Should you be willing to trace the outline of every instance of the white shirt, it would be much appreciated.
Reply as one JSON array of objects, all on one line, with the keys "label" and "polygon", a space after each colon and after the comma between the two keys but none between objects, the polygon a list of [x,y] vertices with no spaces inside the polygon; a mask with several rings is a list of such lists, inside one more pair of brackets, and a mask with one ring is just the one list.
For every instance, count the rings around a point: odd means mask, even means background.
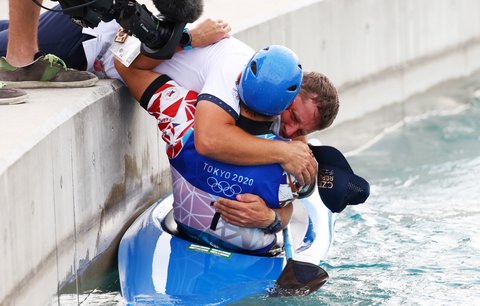
[{"label": "white shirt", "polygon": [[[239,101],[236,81],[242,71],[254,53],[254,50],[234,37],[222,40],[215,44],[202,48],[195,48],[191,50],[186,50],[176,53],[171,59],[164,62],[153,70],[167,75],[184,87],[199,93],[199,100],[206,99],[216,103],[224,103],[228,105],[235,111],[238,117],[239,111]],[[213,98],[206,98],[206,95],[213,96],[221,101],[217,101]]]},{"label": "white shirt", "polygon": [[[217,98],[207,99],[215,103],[226,103],[238,117],[239,111],[239,102],[236,81],[241,72],[254,53],[252,48],[235,38],[228,38],[210,46],[177,52],[171,59],[165,61],[153,70],[167,75],[183,87],[197,92],[201,95],[206,94]],[[102,22],[95,29],[85,29],[83,33],[95,36],[92,40],[85,41],[83,44],[88,64],[87,70],[94,72],[98,69],[98,61],[102,63],[104,72],[107,77],[122,80],[114,66],[114,58],[112,53],[106,50],[111,44],[119,26],[115,21],[106,23]]]}]

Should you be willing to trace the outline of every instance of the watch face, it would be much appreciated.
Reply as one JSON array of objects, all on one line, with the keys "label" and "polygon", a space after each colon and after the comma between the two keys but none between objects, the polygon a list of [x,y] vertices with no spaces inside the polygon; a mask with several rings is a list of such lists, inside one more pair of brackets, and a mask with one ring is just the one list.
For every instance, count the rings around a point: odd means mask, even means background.
[{"label": "watch face", "polygon": [[186,32],[183,32],[179,43],[180,43],[181,46],[185,46],[189,41],[188,35],[189,36]]},{"label": "watch face", "polygon": [[184,48],[189,47],[191,47],[191,36],[187,29],[183,31],[179,44]]}]

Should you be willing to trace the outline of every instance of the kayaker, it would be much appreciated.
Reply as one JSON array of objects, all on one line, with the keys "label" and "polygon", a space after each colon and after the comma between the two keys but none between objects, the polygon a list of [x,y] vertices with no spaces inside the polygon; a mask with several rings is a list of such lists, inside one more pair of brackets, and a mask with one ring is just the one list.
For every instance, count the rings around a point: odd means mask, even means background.
[{"label": "kayaker", "polygon": [[[126,67],[117,60],[115,64],[133,96],[139,101],[141,106],[156,118],[164,140],[167,144],[167,154],[170,160],[173,183],[174,205],[174,217],[182,233],[194,241],[223,249],[258,254],[266,253],[272,248],[276,241],[275,233],[279,231],[289,222],[292,212],[292,202],[296,196],[295,181],[277,164],[250,166],[237,166],[214,160],[199,154],[194,145],[195,140],[197,93],[180,86],[168,76],[149,70],[140,69],[134,66]],[[240,113],[236,121],[237,126],[247,133],[254,134],[257,138],[285,141],[271,132],[271,127],[276,117],[291,104],[299,91],[302,83],[303,71],[295,54],[284,46],[271,46],[255,53],[237,80],[240,103]],[[267,218],[259,222],[259,228],[239,227],[221,218],[212,205],[214,201],[220,197],[233,199],[240,193],[249,193],[259,195],[271,209],[273,216],[273,222]]]}]

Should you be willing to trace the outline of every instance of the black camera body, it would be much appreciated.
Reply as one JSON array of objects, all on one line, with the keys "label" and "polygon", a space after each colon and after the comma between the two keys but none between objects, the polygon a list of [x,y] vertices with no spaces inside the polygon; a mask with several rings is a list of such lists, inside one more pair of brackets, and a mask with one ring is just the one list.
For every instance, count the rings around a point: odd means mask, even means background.
[{"label": "black camera body", "polygon": [[57,0],[61,5],[64,13],[69,15],[75,23],[83,27],[95,28],[101,21],[108,22],[115,19],[123,28],[125,32],[138,38],[142,43],[141,52],[150,57],[158,59],[167,59],[172,57],[181,38],[187,21],[180,21],[164,16],[159,8],[160,13],[159,17],[154,16],[145,6],[140,4],[133,0]]}]

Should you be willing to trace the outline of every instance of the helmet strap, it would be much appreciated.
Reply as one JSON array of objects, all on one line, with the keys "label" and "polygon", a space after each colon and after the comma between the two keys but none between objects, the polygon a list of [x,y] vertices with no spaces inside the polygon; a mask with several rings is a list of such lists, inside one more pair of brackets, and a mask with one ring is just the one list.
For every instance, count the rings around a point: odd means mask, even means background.
[{"label": "helmet strap", "polygon": [[259,121],[253,120],[244,116],[240,114],[240,115],[236,122],[236,125],[246,132],[252,135],[261,135],[268,134],[272,133],[272,129],[271,129],[273,122],[269,121]]}]

